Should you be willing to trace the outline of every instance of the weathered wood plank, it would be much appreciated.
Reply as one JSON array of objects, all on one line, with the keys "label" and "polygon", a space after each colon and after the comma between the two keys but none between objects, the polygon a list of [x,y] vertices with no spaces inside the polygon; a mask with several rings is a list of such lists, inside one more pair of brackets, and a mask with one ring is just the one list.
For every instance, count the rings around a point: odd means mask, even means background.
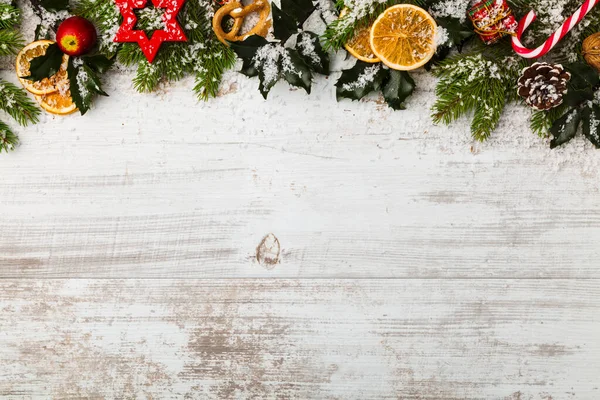
[{"label": "weathered wood plank", "polygon": [[0,396],[6,398],[186,398],[190,399],[281,398],[450,400],[455,399],[598,399],[600,371],[600,290],[595,280],[234,280],[72,280],[0,280]]},{"label": "weathered wood plank", "polygon": [[[451,130],[431,126],[426,108],[430,107],[432,84],[421,76],[411,112],[394,112],[373,102],[336,104],[331,81],[318,80],[313,97],[278,86],[266,104],[255,90],[256,82],[234,75],[224,86],[234,92],[205,104],[196,104],[187,80],[158,95],[136,94],[126,73],[109,79],[110,99],[100,99],[97,109],[83,117],[54,118],[45,115],[41,124],[22,130],[22,146],[16,153],[0,157],[0,277],[193,277],[599,277],[600,200],[598,175],[575,168],[554,172],[539,148],[520,148],[520,143],[494,144],[493,149],[470,151],[471,142],[455,138],[467,136],[468,127],[457,124]],[[256,262],[256,246],[271,232],[280,240],[279,263],[266,268]],[[515,124],[504,124],[496,136],[515,134]],[[525,113],[510,117],[525,122]]]},{"label": "weathered wood plank", "polygon": [[[99,99],[98,108],[84,117],[45,118],[40,124],[22,131],[23,146],[15,153],[0,158],[0,210],[0,277],[14,277],[380,277],[599,277],[600,184],[595,173],[585,174],[576,168],[554,172],[539,147],[513,152],[520,144],[494,144],[494,149],[472,154],[469,143],[455,139],[466,135],[467,128],[456,124],[451,131],[431,126],[427,113],[431,83],[420,80],[421,94],[414,99],[413,112],[393,112],[369,103],[335,102],[331,81],[318,81],[314,97],[278,86],[267,104],[254,91],[255,81],[233,76],[225,86],[236,92],[204,104],[196,104],[186,81],[157,96],[135,94],[125,73],[109,79],[110,99]],[[279,264],[267,269],[256,263],[256,247],[269,232],[275,234],[281,245]],[[504,125],[496,135],[510,135],[516,125]]]}]

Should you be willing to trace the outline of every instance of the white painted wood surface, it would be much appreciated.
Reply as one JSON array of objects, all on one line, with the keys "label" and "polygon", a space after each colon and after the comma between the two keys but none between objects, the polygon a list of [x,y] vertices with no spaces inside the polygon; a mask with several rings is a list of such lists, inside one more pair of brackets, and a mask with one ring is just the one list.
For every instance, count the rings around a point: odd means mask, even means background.
[{"label": "white painted wood surface", "polygon": [[101,99],[86,117],[46,118],[39,125],[21,130],[22,146],[13,154],[0,156],[0,396],[5,398],[366,399],[600,399],[600,246],[600,207],[597,153],[576,144],[552,154],[526,131],[526,113],[511,109],[491,144],[471,143],[464,121],[450,128],[431,126],[427,113],[432,101],[432,80],[419,76],[420,91],[406,112],[390,112],[376,97],[361,103],[334,102],[333,79],[317,81],[311,97],[278,84],[267,103],[256,92],[256,81],[230,74],[219,99],[198,105],[185,80],[154,95],[138,95],[131,87],[129,74],[117,74],[108,83],[109,99]]}]

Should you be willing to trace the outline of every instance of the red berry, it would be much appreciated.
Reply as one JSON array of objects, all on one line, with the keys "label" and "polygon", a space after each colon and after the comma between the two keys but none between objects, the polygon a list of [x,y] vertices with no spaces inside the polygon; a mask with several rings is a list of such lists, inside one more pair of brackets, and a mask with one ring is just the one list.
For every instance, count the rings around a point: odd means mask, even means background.
[{"label": "red berry", "polygon": [[66,54],[72,56],[79,56],[85,54],[91,50],[96,43],[97,37],[96,30],[93,24],[85,18],[74,16],[63,21],[58,28],[56,36],[56,41],[60,49]]}]

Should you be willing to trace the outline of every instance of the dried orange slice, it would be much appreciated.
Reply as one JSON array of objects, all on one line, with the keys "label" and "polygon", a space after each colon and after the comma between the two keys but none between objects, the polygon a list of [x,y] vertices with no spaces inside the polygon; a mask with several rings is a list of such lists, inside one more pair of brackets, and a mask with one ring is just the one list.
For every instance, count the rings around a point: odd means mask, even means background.
[{"label": "dried orange slice", "polygon": [[[371,25],[356,28],[353,35],[344,45],[345,49],[356,58],[367,63],[373,63],[380,62],[380,60],[372,51],[370,43],[370,37]],[[340,13],[339,18],[343,18],[348,13],[349,9],[345,8]]]},{"label": "dried orange slice", "polygon": [[436,50],[435,40],[437,27],[433,18],[422,8],[408,4],[399,4],[386,9],[374,22],[370,33],[370,44],[374,53],[384,64],[393,69],[400,70],[412,70],[420,67],[427,63],[433,56]]},{"label": "dried orange slice", "polygon": [[16,73],[22,85],[31,93],[37,95],[42,95],[52,93],[58,90],[57,86],[58,82],[67,79],[67,75],[68,55],[64,55],[60,69],[56,74],[49,78],[44,78],[43,80],[36,82],[21,78],[24,76],[28,76],[30,73],[29,69],[31,60],[46,53],[46,48],[55,42],[48,40],[40,40],[31,43],[22,49],[17,56],[16,63]]},{"label": "dried orange slice", "polygon": [[65,86],[59,87],[59,90],[53,93],[36,96],[35,97],[38,102],[43,109],[52,114],[59,115],[69,115],[77,110],[76,104],[73,101],[70,94],[70,90],[68,90],[68,80],[67,83],[66,88]]}]

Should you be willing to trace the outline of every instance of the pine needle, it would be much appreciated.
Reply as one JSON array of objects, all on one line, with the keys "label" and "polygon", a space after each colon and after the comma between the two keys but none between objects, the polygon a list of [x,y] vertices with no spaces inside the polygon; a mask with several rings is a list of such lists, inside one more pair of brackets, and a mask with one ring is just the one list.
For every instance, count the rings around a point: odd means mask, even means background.
[{"label": "pine needle", "polygon": [[0,30],[0,56],[4,56],[17,54],[23,45],[23,39],[20,33],[16,30],[8,29]]},{"label": "pine needle", "polygon": [[530,127],[532,131],[536,134],[541,137],[549,137],[549,131],[555,121],[563,115],[567,111],[568,107],[564,105],[545,111],[533,111],[530,120]]},{"label": "pine needle", "polygon": [[519,68],[519,64],[500,63],[477,54],[466,55],[462,54],[447,59],[436,67],[433,72],[439,79],[436,89],[437,99],[432,109],[432,116],[434,123],[449,124],[464,115],[472,114],[471,132],[474,138],[480,141],[486,140],[496,127],[506,104],[510,99],[514,90],[516,72]]},{"label": "pine needle", "polygon": [[0,80],[0,109],[7,113],[21,125],[25,125],[38,122],[38,117],[40,113],[40,110],[37,106],[27,95],[23,89],[3,80]]},{"label": "pine needle", "polygon": [[13,150],[17,146],[19,142],[18,138],[6,123],[0,121],[0,153],[4,151],[8,152]]},{"label": "pine needle", "polygon": [[196,74],[194,90],[200,100],[206,100],[217,95],[222,75],[224,71],[234,66],[236,59],[235,53],[230,48],[225,48],[220,52],[210,53],[202,59],[202,66]]},{"label": "pine needle", "polygon": [[140,92],[151,92],[156,89],[163,75],[163,61],[158,58],[158,55],[157,58],[152,64],[145,60],[139,62],[136,74],[133,80],[134,88]]},{"label": "pine needle", "polygon": [[10,4],[0,4],[0,29],[8,29],[13,28],[19,24],[21,19],[20,16],[21,16],[20,9]]}]

